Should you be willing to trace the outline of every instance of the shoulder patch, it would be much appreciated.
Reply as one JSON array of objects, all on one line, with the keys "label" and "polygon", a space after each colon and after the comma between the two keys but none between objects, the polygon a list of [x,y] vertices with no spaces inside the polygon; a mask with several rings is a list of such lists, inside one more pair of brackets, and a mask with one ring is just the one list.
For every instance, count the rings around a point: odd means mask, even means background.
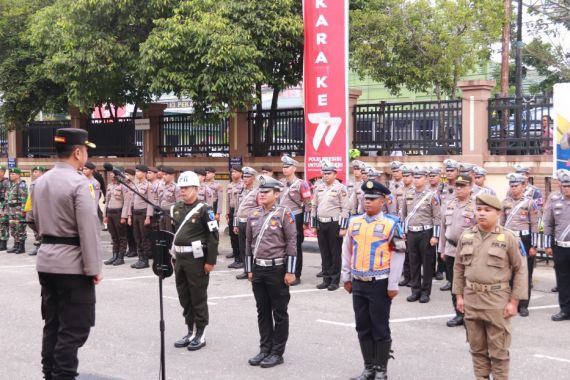
[{"label": "shoulder patch", "polygon": [[501,242],[505,241],[505,235],[506,234],[502,233],[498,235],[496,239],[496,240]]},{"label": "shoulder patch", "polygon": [[466,239],[473,239],[474,235],[473,233],[466,233],[462,236]]},{"label": "shoulder patch", "polygon": [[213,211],[214,210],[209,209],[208,212],[209,219],[212,221],[213,220],[215,220],[215,215]]},{"label": "shoulder patch", "polygon": [[92,183],[89,183],[88,186],[90,193],[93,199],[95,199],[95,191]]}]

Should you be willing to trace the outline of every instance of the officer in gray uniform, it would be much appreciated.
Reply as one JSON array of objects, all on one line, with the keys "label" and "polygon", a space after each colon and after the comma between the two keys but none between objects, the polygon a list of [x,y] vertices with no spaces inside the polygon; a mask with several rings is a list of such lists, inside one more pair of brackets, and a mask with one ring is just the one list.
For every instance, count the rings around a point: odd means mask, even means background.
[{"label": "officer in gray uniform", "polygon": [[[244,268],[243,264],[246,250],[246,231],[247,219],[252,210],[258,207],[257,197],[258,195],[258,190],[255,184],[255,176],[257,175],[257,171],[250,167],[243,167],[244,186],[238,198],[237,204],[238,204],[233,223],[234,229],[234,233],[238,234],[240,255],[239,261],[229,265],[230,268]],[[247,279],[247,273],[245,271],[236,276],[237,279]]]},{"label": "officer in gray uniform", "polygon": [[206,172],[206,176],[204,184],[209,187],[213,196],[213,209],[216,215],[216,219],[219,223],[220,215],[222,214],[223,204],[223,198],[224,188],[219,182],[215,180],[216,170],[212,167],[206,167],[205,170]]},{"label": "officer in gray uniform", "polygon": [[42,303],[41,311],[44,322],[42,346],[42,370],[46,379],[70,379],[78,376],[78,349],[84,345],[88,338],[90,329],[95,323],[95,286],[102,280],[101,271],[102,267],[100,233],[100,226],[94,201],[95,195],[86,178],[79,171],[88,159],[87,147],[93,148],[96,146],[88,141],[88,132],[78,128],[57,129],[54,139],[58,160],[54,168],[37,180],[32,198],[32,220],[43,239],[38,253],[36,266],[41,287]]},{"label": "officer in gray uniform", "polygon": [[459,174],[459,169],[460,163],[452,159],[447,159],[443,161],[445,169],[447,182],[441,184],[439,194],[440,199],[442,205],[444,205],[453,199],[454,195],[455,180]]},{"label": "officer in gray uniform", "polygon": [[112,242],[112,257],[104,262],[105,265],[112,265],[116,266],[124,264],[124,258],[127,248],[127,223],[129,209],[128,208],[128,201],[125,200],[125,193],[126,187],[118,182],[114,173],[111,171],[110,176],[111,180],[108,185],[106,193],[106,206],[104,212],[104,223],[108,226],[108,230],[111,236]]},{"label": "officer in gray uniform", "polygon": [[[41,238],[34,223],[29,223],[32,217],[31,212],[31,202],[29,202],[30,209],[28,209],[28,201],[26,201],[26,207],[23,208],[26,213],[26,220],[28,223],[28,227],[33,231],[34,235],[34,249],[27,255],[32,256],[36,256],[40,246],[41,242]],[[34,188],[36,180],[40,178],[47,170],[44,166],[36,166],[32,168],[32,181],[29,188],[28,198],[30,198]]]},{"label": "officer in gray uniform", "polygon": [[240,165],[234,165],[230,170],[230,174],[231,180],[228,184],[226,190],[226,195],[225,199],[226,205],[226,220],[229,226],[229,231],[230,241],[232,249],[232,253],[227,255],[226,258],[233,258],[235,263],[240,260],[239,238],[232,227],[233,222],[238,203],[239,194],[241,193],[244,186],[242,178],[242,169]]},{"label": "officer in gray uniform", "polygon": [[[415,193],[413,171],[414,171],[413,167],[406,165],[401,164],[399,168],[401,172],[402,176],[402,182],[404,186],[402,190],[402,194],[397,202],[398,215],[403,224],[402,212],[403,204],[408,200],[413,199]],[[406,248],[404,265],[403,272],[403,279],[399,282],[399,286],[411,286],[410,282],[411,278],[409,256],[409,250]],[[398,195],[398,190],[397,188],[394,194]]]},{"label": "officer in gray uniform", "polygon": [[[439,195],[441,182],[441,171],[440,167],[436,166],[427,167],[428,174],[429,190]],[[437,254],[436,261],[436,266],[434,271],[436,280],[443,280],[446,270],[445,263],[441,257]],[[449,290],[451,289],[451,283],[448,278]],[[444,284],[444,289],[446,286]]]},{"label": "officer in gray uniform", "polygon": [[289,320],[287,309],[290,298],[289,287],[295,280],[296,261],[297,229],[295,225],[295,217],[287,206],[277,203],[283,184],[270,176],[259,176],[259,202],[261,207],[256,208],[250,213],[247,223],[245,268],[251,283],[256,302],[260,337],[260,352],[248,361],[250,365],[269,368],[283,363],[283,355],[288,337],[289,329]]},{"label": "officer in gray uniform", "polygon": [[[472,178],[468,176],[457,176],[455,183],[455,197],[442,208],[440,238],[438,247],[438,251],[445,263],[447,280],[453,284],[453,271],[457,249],[457,245],[462,233],[476,224],[475,213],[476,206],[472,193]],[[456,313],[455,317],[447,321],[447,327],[453,327],[463,325],[463,313],[457,310],[456,305],[456,294],[451,295],[453,307]]]},{"label": "officer in gray uniform", "polygon": [[520,301],[518,307],[519,314],[523,317],[527,317],[529,314],[528,307],[530,299],[532,276],[537,252],[538,230],[539,208],[536,201],[523,195],[525,178],[523,175],[515,173],[509,173],[507,177],[510,189],[510,196],[508,195],[502,203],[502,209],[500,221],[500,225],[510,230],[519,237],[525,250],[525,255],[527,259],[528,279],[528,299]]},{"label": "officer in gray uniform", "polygon": [[530,168],[521,164],[515,164],[513,167],[516,173],[525,176],[524,189],[524,196],[536,200],[542,212],[542,207],[543,197],[542,192],[535,186],[529,183],[530,173]]},{"label": "officer in gray uniform", "polygon": [[[131,268],[138,269],[149,268],[149,260],[152,255],[151,239],[150,241],[152,217],[154,212],[153,207],[145,202],[141,197],[136,194],[132,194],[130,198],[132,209],[128,207],[129,213],[128,224],[133,226],[133,232],[137,247],[139,260],[135,263],[131,265]],[[135,175],[134,188],[142,195],[149,199],[152,198],[151,189],[151,185],[146,179],[146,175],[149,170],[146,165],[137,165]]]},{"label": "officer in gray uniform", "polygon": [[314,188],[314,197],[312,201],[311,222],[311,227],[317,229],[318,244],[320,249],[322,261],[323,275],[323,282],[316,287],[319,289],[326,289],[333,291],[339,288],[341,264],[342,239],[348,226],[349,218],[349,206],[347,188],[336,179],[337,171],[337,167],[328,162],[324,161],[320,164],[323,177],[323,182]]},{"label": "officer in gray uniform", "polygon": [[187,347],[189,351],[199,350],[206,345],[205,334],[205,329],[209,322],[209,317],[207,301],[207,290],[209,282],[209,274],[214,268],[217,259],[219,238],[218,227],[213,210],[206,204],[197,199],[197,191],[200,184],[197,175],[193,172],[188,171],[181,173],[178,182],[182,199],[172,207],[171,215],[177,228],[173,241],[171,252],[173,260],[177,291],[180,303],[183,308],[183,313],[188,329],[188,333],[174,344],[177,348]]},{"label": "officer in gray uniform", "polygon": [[207,186],[205,182],[206,176],[206,170],[203,168],[197,168],[193,170],[198,176],[200,182],[200,186],[198,190],[198,200],[202,201],[209,205],[213,210],[214,206],[215,200],[216,195],[214,190],[209,186]]},{"label": "officer in gray uniform", "polygon": [[[128,248],[125,257],[138,257],[136,242],[134,236],[134,229],[132,224],[127,223],[127,238]],[[132,215],[132,202],[134,194],[130,189],[126,188],[124,190],[125,203],[128,211],[128,215]],[[134,177],[136,173],[135,169],[130,168],[126,168],[124,171],[126,181],[130,186],[134,186]]]},{"label": "officer in gray uniform", "polygon": [[362,208],[363,200],[363,193],[361,187],[362,183],[363,183],[369,179],[368,174],[373,168],[361,162],[360,173],[360,181],[357,183],[353,183],[353,189],[348,189],[349,193],[349,206],[351,215],[359,214]]},{"label": "officer in gray uniform", "polygon": [[440,234],[440,201],[438,195],[427,189],[427,169],[417,166],[414,170],[414,193],[408,192],[402,208],[402,220],[404,220],[404,230],[406,234],[410,261],[411,282],[412,294],[406,299],[410,302],[419,301],[426,304],[430,299],[436,249]]},{"label": "officer in gray uniform", "polygon": [[295,218],[297,242],[296,241],[297,257],[295,272],[295,280],[290,286],[299,285],[302,272],[303,257],[302,246],[304,239],[304,227],[309,225],[310,221],[311,195],[311,190],[309,184],[297,177],[295,173],[299,163],[295,160],[288,156],[284,155],[281,159],[282,163],[282,171],[284,175],[282,182],[284,186],[283,190],[279,199],[279,204],[290,209]]},{"label": "officer in gray uniform", "polygon": [[490,194],[496,196],[495,191],[491,188],[485,185],[486,177],[488,173],[484,168],[477,166],[473,167],[474,177],[474,182],[478,187],[478,194],[473,193],[474,198],[475,197],[480,194]]},{"label": "officer in gray uniform", "polygon": [[169,215],[170,209],[175,203],[181,200],[180,190],[174,181],[174,176],[175,172],[174,168],[167,166],[161,166],[162,176],[162,180],[158,189],[159,205],[165,215],[160,222],[160,230],[173,231],[173,227],[171,222],[167,216]]},{"label": "officer in gray uniform", "polygon": [[4,165],[0,165],[0,251],[7,251],[7,242],[9,238],[9,219],[8,215],[6,198],[7,196],[7,191],[9,187],[9,179],[5,175],[6,168]]},{"label": "officer in gray uniform", "polygon": [[362,170],[366,165],[365,163],[359,160],[354,160],[350,163],[353,169],[353,177],[348,181],[347,188],[350,197],[362,184]]}]

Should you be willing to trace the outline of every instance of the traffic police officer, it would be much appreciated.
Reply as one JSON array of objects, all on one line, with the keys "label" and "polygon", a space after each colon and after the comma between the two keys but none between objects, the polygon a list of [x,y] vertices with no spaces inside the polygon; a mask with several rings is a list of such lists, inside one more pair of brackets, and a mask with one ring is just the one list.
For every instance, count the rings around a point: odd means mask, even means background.
[{"label": "traffic police officer", "polygon": [[[436,166],[429,166],[427,169],[428,174],[429,190],[430,190],[439,195],[441,182],[441,171],[440,167]],[[444,272],[447,273],[445,263],[441,257],[437,254],[436,261],[436,266],[434,271],[436,280],[443,280],[444,276]],[[449,291],[451,288],[451,284],[448,277],[448,285],[444,285],[444,289],[447,286]]]},{"label": "traffic police officer", "polygon": [[126,199],[126,192],[127,188],[122,184],[117,181],[115,173],[111,172],[110,175],[111,180],[107,186],[105,207],[104,212],[104,222],[107,226],[112,240],[112,257],[104,262],[105,265],[112,265],[116,266],[124,264],[124,259],[127,249],[127,223],[129,209],[128,208],[129,203]]},{"label": "traffic police officer", "polygon": [[279,204],[289,208],[295,217],[296,231],[297,240],[296,245],[297,258],[295,272],[295,281],[290,285],[294,286],[299,284],[302,272],[303,257],[302,246],[304,239],[304,227],[309,225],[310,219],[311,195],[311,189],[307,182],[303,181],[295,175],[296,169],[299,164],[297,161],[288,156],[284,155],[281,159],[282,163],[282,171],[284,175],[282,182],[284,186],[283,191],[279,199]]},{"label": "traffic police officer", "polygon": [[198,350],[206,345],[205,336],[205,329],[209,322],[207,299],[207,290],[209,282],[209,274],[214,268],[217,259],[219,238],[218,227],[213,210],[205,203],[197,199],[197,192],[200,185],[198,177],[194,172],[186,171],[181,174],[178,183],[183,201],[178,202],[172,207],[171,215],[177,228],[171,250],[173,258],[176,286],[180,303],[183,308],[183,313],[188,329],[188,334],[173,344],[178,348],[185,347],[191,351]]},{"label": "traffic police officer", "polygon": [[213,209],[216,215],[216,220],[219,222],[220,215],[222,214],[223,204],[223,195],[224,191],[223,187],[219,182],[215,180],[216,170],[212,167],[205,168],[206,174],[205,180],[204,184],[209,187],[213,196]]},{"label": "traffic police officer", "polygon": [[515,164],[513,167],[516,173],[525,176],[524,189],[524,196],[536,200],[538,204],[541,208],[543,196],[541,191],[535,186],[529,183],[530,173],[530,168],[524,165],[520,164]]},{"label": "traffic police officer", "polygon": [[412,294],[406,300],[413,303],[418,300],[422,303],[428,303],[430,298],[437,244],[439,239],[440,225],[440,201],[438,195],[426,188],[426,181],[427,169],[417,166],[414,170],[414,191],[408,191],[402,209],[402,217],[404,221],[404,229],[406,233],[410,264]]},{"label": "traffic police officer", "polygon": [[229,226],[229,233],[232,253],[227,255],[226,258],[233,258],[234,262],[238,262],[240,258],[239,238],[232,227],[236,209],[237,209],[239,196],[244,186],[242,178],[242,169],[240,165],[233,165],[230,171],[231,180],[228,184],[226,190],[226,220]]},{"label": "traffic police officer", "polygon": [[554,265],[558,290],[558,295],[560,310],[557,314],[552,315],[551,319],[554,321],[570,320],[570,171],[565,170],[557,172],[557,176],[562,188],[561,191],[562,197],[555,200],[553,199],[548,203],[544,213],[544,225],[545,245],[546,253],[554,257]]},{"label": "traffic police officer", "polygon": [[0,251],[7,251],[7,242],[9,238],[9,221],[6,198],[10,182],[8,178],[5,175],[6,168],[4,165],[0,165]]},{"label": "traffic police officer", "polygon": [[456,177],[459,175],[459,169],[460,163],[452,159],[447,159],[443,161],[445,169],[447,182],[441,183],[441,188],[439,192],[439,196],[441,200],[441,204],[444,205],[451,200],[454,196],[453,194],[454,190]]},{"label": "traffic police officer", "polygon": [[477,226],[465,231],[459,239],[454,267],[453,292],[457,298],[457,309],[464,314],[464,321],[473,362],[476,379],[488,379],[491,373],[494,379],[509,379],[509,348],[511,340],[511,325],[510,318],[516,315],[519,300],[526,299],[528,293],[526,262],[522,256],[518,239],[514,234],[499,225],[501,203],[498,198],[488,194],[483,194],[476,197],[476,212]]},{"label": "traffic police officer", "polygon": [[14,240],[14,246],[6,252],[20,254],[25,253],[25,242],[27,237],[26,228],[26,221],[25,212],[23,211],[28,195],[28,189],[25,181],[20,179],[21,174],[22,172],[20,168],[15,168],[10,171],[10,184],[6,196],[10,228],[11,234]]},{"label": "traffic police officer", "polygon": [[[128,224],[133,226],[133,232],[137,247],[139,260],[135,263],[131,265],[131,268],[138,269],[149,268],[149,260],[152,255],[152,249],[150,236],[151,234],[151,224],[154,211],[153,207],[145,202],[141,197],[136,194],[132,194],[130,198],[132,209],[128,207]],[[152,197],[151,190],[151,184],[147,181],[146,176],[149,169],[146,165],[136,165],[134,188],[142,195],[149,199]]]},{"label": "traffic police officer", "polygon": [[42,302],[41,309],[44,322],[42,348],[42,370],[46,379],[69,379],[77,377],[78,349],[83,346],[88,338],[90,329],[95,323],[95,285],[101,281],[102,262],[101,257],[100,226],[94,202],[95,194],[88,180],[79,172],[88,158],[87,147],[93,148],[96,146],[88,141],[88,132],[78,128],[57,129],[54,139],[58,160],[54,168],[37,180],[32,197],[32,221],[36,226],[42,238],[42,243],[39,249],[36,266],[41,287]]},{"label": "traffic police officer", "polygon": [[472,193],[475,198],[477,195],[486,193],[489,194],[496,196],[496,195],[495,191],[491,188],[485,185],[485,183],[487,172],[488,171],[483,168],[478,166],[473,167],[474,177],[474,183],[479,186],[478,187],[478,193]]},{"label": "traffic police officer", "polygon": [[162,178],[158,190],[159,205],[163,212],[163,216],[160,222],[160,230],[173,231],[173,227],[171,222],[168,217],[169,217],[170,208],[177,202],[181,200],[179,189],[174,181],[174,176],[175,172],[174,168],[167,166],[161,166]]},{"label": "traffic police officer", "polygon": [[[237,210],[233,221],[234,233],[238,234],[240,255],[239,261],[229,265],[230,268],[243,268],[246,248],[246,233],[247,219],[252,210],[258,207],[258,203],[257,198],[258,194],[258,190],[255,184],[255,176],[257,175],[257,171],[250,167],[243,167],[242,170],[243,171],[244,185],[239,195],[237,202]],[[237,279],[247,279],[247,274],[244,268],[244,272],[236,276]]]},{"label": "traffic police officer", "polygon": [[295,216],[287,206],[278,204],[282,183],[270,176],[259,176],[259,203],[262,205],[251,212],[247,222],[246,233],[246,250],[245,265],[252,287],[256,302],[258,317],[258,324],[260,335],[260,352],[248,361],[250,365],[269,368],[283,363],[283,355],[288,337],[289,327],[289,320],[287,309],[290,298],[289,287],[295,280],[296,261],[297,229],[295,225]]},{"label": "traffic police officer", "polygon": [[[402,181],[403,185],[402,194],[397,203],[398,216],[399,216],[401,221],[403,221],[402,216],[402,211],[403,205],[406,201],[407,198],[413,198],[413,194],[415,193],[414,186],[413,167],[406,165],[402,165],[399,167],[402,174]],[[400,280],[399,286],[411,286],[410,282],[411,280],[410,268],[409,255],[409,251],[410,250],[406,249],[404,266],[403,271],[403,278],[401,282]]]},{"label": "traffic police officer", "polygon": [[401,275],[404,260],[405,244],[403,240],[403,231],[398,218],[392,215],[386,215],[381,212],[385,198],[391,192],[385,186],[375,181],[370,180],[361,185],[365,195],[365,214],[351,218],[343,243],[342,256],[342,279],[345,290],[353,295],[353,305],[357,332],[365,368],[358,380],[379,379],[387,379],[387,363],[391,353],[392,340],[389,325],[390,308],[393,299],[398,293],[398,282]]},{"label": "traffic police officer", "polygon": [[[457,249],[458,241],[463,231],[472,227],[476,224],[475,215],[475,204],[474,199],[471,194],[472,184],[472,178],[468,176],[458,176],[455,182],[455,197],[442,209],[440,238],[438,251],[444,260],[446,267],[446,272],[447,280],[451,283],[453,282],[453,271]],[[447,322],[447,327],[453,327],[463,325],[463,314],[456,307],[456,296],[452,293],[451,297],[456,316]],[[451,290],[451,284],[448,288],[443,290]]]},{"label": "traffic police officer", "polygon": [[365,166],[365,163],[359,160],[354,160],[350,163],[353,169],[353,178],[348,182],[347,187],[348,192],[350,197],[357,190],[359,189],[362,183],[362,170]]},{"label": "traffic police officer", "polygon": [[522,317],[527,317],[529,314],[528,307],[530,299],[532,276],[537,252],[538,230],[538,207],[535,200],[523,196],[525,178],[522,174],[511,173],[506,176],[509,181],[510,193],[502,203],[502,212],[500,222],[501,225],[513,232],[519,237],[522,243],[526,254],[528,275],[528,298],[519,302],[519,312]]},{"label": "traffic police officer", "polygon": [[323,161],[321,167],[323,178],[323,182],[316,187],[314,193],[314,197],[312,201],[311,226],[317,229],[318,244],[321,252],[323,275],[323,282],[316,286],[319,289],[326,289],[333,291],[339,288],[341,264],[341,259],[342,239],[348,226],[349,218],[349,205],[346,187],[336,180],[337,168],[329,162]]}]

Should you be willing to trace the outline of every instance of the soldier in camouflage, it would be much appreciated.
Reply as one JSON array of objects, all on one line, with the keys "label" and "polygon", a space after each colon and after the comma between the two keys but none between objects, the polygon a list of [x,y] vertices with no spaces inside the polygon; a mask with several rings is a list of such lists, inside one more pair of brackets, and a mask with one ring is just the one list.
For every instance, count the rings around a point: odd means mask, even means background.
[{"label": "soldier in camouflage", "polygon": [[9,179],[5,175],[6,167],[0,164],[0,251],[7,251],[7,243],[9,236],[9,228],[6,199],[7,191],[9,187]]},{"label": "soldier in camouflage", "polygon": [[15,168],[10,171],[10,184],[6,196],[8,215],[11,235],[14,239],[14,246],[6,252],[20,254],[25,252],[26,228],[26,223],[25,212],[23,211],[28,195],[28,189],[26,183],[20,177],[22,172],[20,168]]}]

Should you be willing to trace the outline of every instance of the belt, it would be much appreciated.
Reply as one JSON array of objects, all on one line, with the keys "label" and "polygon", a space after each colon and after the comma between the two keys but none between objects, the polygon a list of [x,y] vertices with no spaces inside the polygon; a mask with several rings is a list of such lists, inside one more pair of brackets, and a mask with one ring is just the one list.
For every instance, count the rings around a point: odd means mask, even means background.
[{"label": "belt", "polygon": [[433,228],[433,226],[431,225],[424,225],[422,226],[408,226],[408,230],[414,232],[419,232],[428,230]]},{"label": "belt", "polygon": [[383,274],[385,275],[365,277],[358,276],[354,276],[353,274],[353,279],[357,281],[364,282],[372,282],[387,279],[389,278],[389,274]]},{"label": "belt", "polygon": [[455,247],[457,247],[457,244],[459,244],[455,241],[450,239],[446,239],[447,242],[451,245]]},{"label": "belt", "polygon": [[555,240],[556,246],[564,248],[570,248],[570,241],[561,241]]},{"label": "belt", "polygon": [[193,251],[192,246],[181,246],[173,245],[173,248],[176,253],[192,253]]},{"label": "belt", "polygon": [[339,221],[340,218],[338,217],[317,217],[318,221],[322,223],[327,223],[335,221]]},{"label": "belt", "polygon": [[285,261],[284,258],[270,259],[260,259],[256,258],[255,260],[255,264],[259,266],[268,267],[276,266],[279,265],[283,265]]},{"label": "belt", "polygon": [[41,240],[42,244],[58,244],[67,245],[80,246],[80,240],[79,236],[73,237],[59,237],[46,235],[42,235]]},{"label": "belt", "polygon": [[11,201],[7,203],[12,206],[17,205],[21,205],[21,202],[20,202]]},{"label": "belt", "polygon": [[146,209],[133,209],[132,213],[134,214],[132,215],[146,215]]},{"label": "belt", "polygon": [[122,212],[122,208],[118,208],[114,209],[107,209],[106,212],[107,214],[116,213],[120,213]]},{"label": "belt", "polygon": [[517,231],[518,235],[521,237],[527,236],[530,235],[530,231],[528,230],[520,230],[522,231]]},{"label": "belt", "polygon": [[304,211],[302,210],[299,210],[295,211],[290,212],[294,215],[298,215],[302,213]]},{"label": "belt", "polygon": [[238,222],[241,223],[247,223],[248,218],[238,218]]},{"label": "belt", "polygon": [[471,289],[477,292],[481,292],[498,291],[507,289],[511,288],[508,282],[504,282],[493,284],[481,284],[473,282],[466,280],[466,285]]}]

